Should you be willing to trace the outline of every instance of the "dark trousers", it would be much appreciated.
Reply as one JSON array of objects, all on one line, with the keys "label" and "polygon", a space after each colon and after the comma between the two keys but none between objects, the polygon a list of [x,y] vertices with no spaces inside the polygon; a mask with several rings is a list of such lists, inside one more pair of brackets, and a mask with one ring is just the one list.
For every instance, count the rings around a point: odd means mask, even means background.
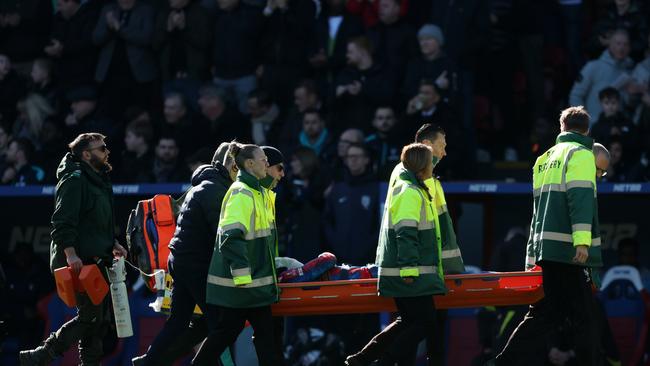
[{"label": "dark trousers", "polygon": [[424,338],[426,340],[429,365],[438,365],[435,354],[440,349],[436,346],[436,342],[443,342],[439,336],[436,312],[432,296],[394,298],[399,314],[398,318],[370,341],[357,355],[362,363],[369,363],[379,358],[379,365],[392,365],[396,363],[400,366],[414,365],[417,346]]},{"label": "dark trousers", "polygon": [[273,319],[270,305],[252,308],[234,308],[220,307],[208,304],[206,310],[209,333],[191,364],[204,366],[217,364],[215,362],[227,347],[235,342],[248,320],[254,331],[253,341],[260,366],[273,366],[282,365],[283,361],[279,357],[275,347]]},{"label": "dark trousers", "polygon": [[600,355],[600,332],[596,317],[591,278],[588,268],[580,266],[550,262],[542,262],[543,276],[543,284],[545,296],[541,301],[531,306],[524,319],[514,331],[503,350],[496,358],[496,365],[516,366],[521,365],[529,365],[548,359],[548,346],[556,336],[560,329],[568,329],[570,343],[574,345],[576,356],[576,365],[601,365],[602,359]]},{"label": "dark trousers", "polygon": [[[206,295],[207,267],[198,269],[196,265],[188,266],[177,262],[169,261],[169,272],[174,280],[171,301],[171,313],[164,326],[151,345],[144,360],[144,365],[148,366],[171,365],[177,359],[190,352],[194,346],[200,343],[208,335],[207,326],[204,319],[192,319],[195,305],[199,306],[202,310],[207,308],[205,300]],[[220,365],[219,356],[215,364]]]},{"label": "dark trousers", "polygon": [[78,342],[78,346],[81,364],[85,366],[94,365],[99,365],[103,355],[103,339],[107,332],[110,322],[110,292],[100,304],[94,306],[86,294],[80,293],[76,296],[78,314],[58,329],[53,336],[51,336],[45,343],[50,345],[53,352],[57,355],[61,355],[73,345]]}]

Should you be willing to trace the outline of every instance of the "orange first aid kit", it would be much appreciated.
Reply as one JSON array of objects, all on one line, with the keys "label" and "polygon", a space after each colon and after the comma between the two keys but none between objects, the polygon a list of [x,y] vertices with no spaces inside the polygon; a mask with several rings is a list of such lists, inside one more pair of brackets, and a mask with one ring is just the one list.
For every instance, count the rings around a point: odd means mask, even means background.
[{"label": "orange first aid kit", "polygon": [[78,276],[74,272],[70,267],[62,267],[55,270],[54,275],[56,283],[57,292],[62,301],[71,308],[77,305],[76,298],[76,293],[86,293],[94,305],[98,305],[104,298],[108,292],[108,285],[96,264],[91,265],[84,265]]},{"label": "orange first aid kit", "polygon": [[[153,273],[159,269],[167,271],[167,261],[170,253],[168,245],[174,234],[176,227],[176,217],[174,211],[174,202],[171,196],[159,194],[150,199],[139,201],[137,207],[132,211],[128,221],[126,235],[130,253],[136,261],[140,269],[146,273]],[[143,277],[150,289],[154,289],[155,279]]]}]

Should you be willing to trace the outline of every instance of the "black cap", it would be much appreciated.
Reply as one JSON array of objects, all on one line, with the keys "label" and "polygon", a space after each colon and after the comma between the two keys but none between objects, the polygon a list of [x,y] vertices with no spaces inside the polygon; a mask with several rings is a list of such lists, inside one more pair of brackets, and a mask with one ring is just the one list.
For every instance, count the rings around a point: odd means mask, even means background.
[{"label": "black cap", "polygon": [[86,100],[94,101],[98,99],[98,94],[97,89],[93,86],[80,86],[74,88],[70,90],[66,93],[66,99],[71,102]]},{"label": "black cap", "polygon": [[279,164],[284,162],[284,158],[282,153],[277,149],[273,147],[269,146],[262,146],[261,148],[264,152],[268,160],[269,166],[271,166]]}]

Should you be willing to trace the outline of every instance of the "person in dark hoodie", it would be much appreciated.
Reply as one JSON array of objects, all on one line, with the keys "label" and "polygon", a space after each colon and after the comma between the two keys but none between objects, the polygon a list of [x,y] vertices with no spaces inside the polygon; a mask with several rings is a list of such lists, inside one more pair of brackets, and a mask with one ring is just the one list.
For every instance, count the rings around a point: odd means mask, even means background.
[{"label": "person in dark hoodie", "polygon": [[[174,289],[172,293],[171,313],[164,326],[151,345],[146,354],[132,359],[134,365],[171,365],[177,356],[182,356],[207,335],[207,327],[196,326],[193,332],[187,332],[196,305],[205,311],[206,287],[209,266],[217,231],[222,201],[228,189],[236,177],[238,171],[230,150],[231,143],[222,143],[216,151],[211,164],[201,166],[194,171],[192,178],[192,187],[188,192],[180,211],[174,236],[169,244],[170,254],[168,261],[168,268],[174,280]],[[178,344],[179,338],[187,347],[181,351]],[[188,337],[178,337],[183,333]]]},{"label": "person in dark hoodie", "polygon": [[[55,194],[55,209],[51,220],[53,229],[51,233],[50,266],[51,270],[67,266],[78,274],[83,265],[98,263],[99,260],[107,264],[111,263],[114,256],[126,256],[126,251],[116,240],[114,234],[113,197],[112,187],[108,174],[112,168],[108,161],[110,151],[104,141],[105,136],[98,133],[86,133],[78,135],[69,145],[70,152],[66,154],[59,165],[57,172],[58,183]],[[79,345],[80,362],[84,365],[99,365],[103,355],[102,342],[110,324],[110,296],[105,297],[99,304],[94,305],[85,293],[76,293],[77,315],[52,334],[37,349],[21,351],[19,355],[21,365],[44,365],[61,355],[73,345]]]}]

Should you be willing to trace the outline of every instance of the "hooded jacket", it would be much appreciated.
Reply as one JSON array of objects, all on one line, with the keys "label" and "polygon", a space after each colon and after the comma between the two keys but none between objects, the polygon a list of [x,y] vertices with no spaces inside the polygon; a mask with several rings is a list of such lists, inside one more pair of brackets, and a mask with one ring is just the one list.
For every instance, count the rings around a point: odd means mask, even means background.
[{"label": "hooded jacket", "polygon": [[64,249],[74,246],[77,256],[86,264],[94,263],[96,258],[110,261],[115,238],[114,233],[113,198],[112,186],[107,174],[95,172],[90,165],[75,158],[72,154],[68,152],[60,163],[56,174],[58,181],[55,194],[55,209],[51,219],[52,229],[51,234],[52,240],[50,248],[50,265],[52,271],[56,269],[67,265]]},{"label": "hooded jacket", "polygon": [[169,247],[172,254],[172,259],[175,264],[201,266],[206,272],[211,258],[217,231],[222,202],[225,195],[232,182],[228,172],[224,166],[220,163],[215,166],[209,165],[203,165],[197,168],[193,174],[191,182],[193,186],[187,194],[180,211],[174,236],[170,242]]},{"label": "hooded jacket", "polygon": [[628,58],[618,61],[614,60],[609,51],[605,50],[598,59],[588,62],[582,69],[578,78],[572,87],[569,98],[569,104],[575,106],[580,105],[584,105],[593,118],[597,118],[602,110],[598,97],[598,93],[603,89],[611,86],[619,89],[623,87],[626,73],[631,73],[633,65],[632,59]]}]

